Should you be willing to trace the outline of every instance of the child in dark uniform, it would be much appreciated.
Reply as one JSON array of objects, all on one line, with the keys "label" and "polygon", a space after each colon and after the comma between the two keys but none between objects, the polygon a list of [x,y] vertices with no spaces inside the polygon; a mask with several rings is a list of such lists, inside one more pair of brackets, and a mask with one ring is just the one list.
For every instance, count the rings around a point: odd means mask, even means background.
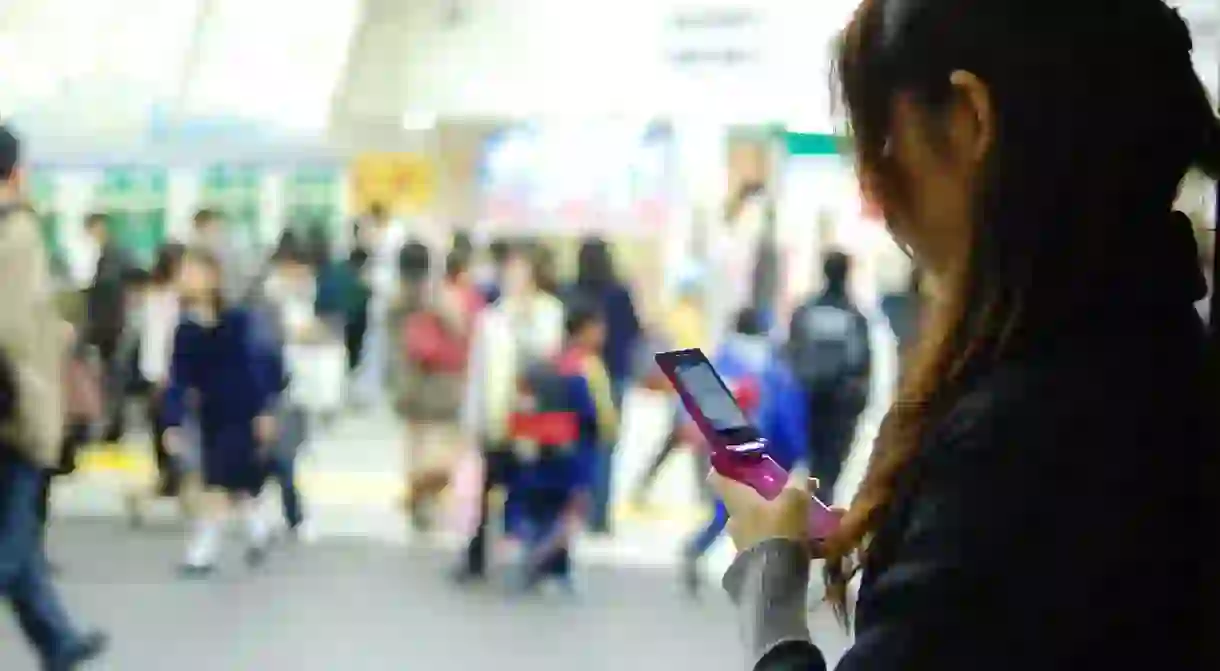
[{"label": "child in dark uniform", "polygon": [[515,416],[512,431],[517,441],[520,467],[511,485],[505,511],[511,533],[523,541],[526,554],[520,588],[534,588],[549,577],[570,590],[571,560],[569,550],[573,535],[588,512],[594,468],[600,452],[614,444],[618,429],[618,416],[613,397],[611,381],[600,355],[606,329],[600,311],[578,302],[569,306],[565,322],[567,341],[561,354],[548,364],[540,366],[529,377],[530,411]]},{"label": "child in dark uniform", "polygon": [[183,258],[179,279],[184,315],[175,333],[169,378],[163,404],[167,449],[180,453],[187,448],[181,427],[190,409],[197,414],[199,425],[199,453],[204,484],[208,490],[187,550],[184,572],[190,575],[208,574],[214,566],[227,517],[232,510],[244,519],[249,539],[247,558],[253,565],[264,559],[269,529],[254,504],[266,476],[266,457],[275,435],[275,410],[286,383],[281,353],[272,343],[260,341],[252,314],[243,309],[224,306],[220,290],[221,270],[215,258],[203,251],[189,250]]}]

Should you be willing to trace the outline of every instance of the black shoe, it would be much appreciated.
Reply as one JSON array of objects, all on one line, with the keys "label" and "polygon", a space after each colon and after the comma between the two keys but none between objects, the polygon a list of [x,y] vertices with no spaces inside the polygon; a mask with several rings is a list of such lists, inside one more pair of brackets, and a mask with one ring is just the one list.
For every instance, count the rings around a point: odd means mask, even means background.
[{"label": "black shoe", "polygon": [[462,566],[451,572],[451,581],[458,585],[467,585],[485,582],[487,577],[484,571],[479,571],[467,566]]},{"label": "black shoe", "polygon": [[72,671],[79,668],[83,664],[96,659],[104,653],[109,645],[109,639],[106,634],[98,631],[94,631],[84,634],[81,639],[68,648],[65,653],[47,662],[45,666],[46,671]]},{"label": "black shoe", "polygon": [[178,572],[180,576],[185,579],[204,579],[210,577],[215,571],[215,566],[210,564],[204,565],[183,564],[179,568]]},{"label": "black shoe", "polygon": [[422,505],[417,506],[412,506],[409,512],[410,523],[413,531],[417,533],[428,533],[433,529],[432,518]]},{"label": "black shoe", "polygon": [[156,496],[160,498],[177,498],[181,492],[181,486],[177,479],[165,478],[161,478],[157,484],[156,489]]},{"label": "black shoe", "polygon": [[248,566],[252,568],[257,568],[266,563],[268,552],[266,545],[256,545],[246,549],[245,559]]},{"label": "black shoe", "polygon": [[690,557],[684,557],[681,569],[681,576],[683,587],[688,596],[693,598],[699,596],[702,585],[701,577],[697,560]]}]

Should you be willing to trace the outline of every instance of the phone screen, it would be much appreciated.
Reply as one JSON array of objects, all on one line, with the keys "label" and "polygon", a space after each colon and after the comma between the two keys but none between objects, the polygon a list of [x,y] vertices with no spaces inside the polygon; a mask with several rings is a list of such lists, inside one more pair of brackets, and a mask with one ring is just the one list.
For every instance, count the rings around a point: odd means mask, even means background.
[{"label": "phone screen", "polygon": [[748,427],[750,423],[731,394],[708,363],[702,361],[680,364],[676,370],[677,375],[708,421],[717,432],[727,431]]}]

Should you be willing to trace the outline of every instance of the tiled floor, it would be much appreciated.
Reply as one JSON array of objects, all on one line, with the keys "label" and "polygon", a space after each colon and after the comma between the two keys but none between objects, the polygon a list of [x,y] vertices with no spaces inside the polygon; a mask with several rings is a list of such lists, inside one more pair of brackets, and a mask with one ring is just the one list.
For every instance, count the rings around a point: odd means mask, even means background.
[{"label": "tiled floor", "polygon": [[[63,567],[60,581],[74,612],[82,621],[107,627],[115,641],[110,655],[92,669],[115,671],[388,671],[488,669],[547,671],[620,669],[627,665],[639,671],[691,668],[732,670],[742,668],[732,614],[718,590],[708,590],[704,598],[693,602],[679,591],[673,572],[618,566],[582,566],[575,598],[557,594],[527,599],[514,597],[496,583],[475,589],[458,588],[447,581],[448,555],[387,545],[368,538],[328,538],[309,546],[282,546],[257,572],[244,567],[235,550],[209,582],[186,582],[176,577],[170,560],[179,548],[178,530],[162,528],[133,533],[114,520],[59,522],[52,538],[52,552]],[[5,621],[0,624],[0,670],[34,671],[35,667],[14,629]],[[813,617],[818,638],[832,651],[841,649],[845,639],[822,610]]]},{"label": "tiled floor", "polygon": [[[138,439],[121,458],[96,458],[83,473],[57,487],[51,547],[54,558],[65,568],[60,579],[72,607],[83,620],[106,627],[115,636],[114,652],[95,668],[117,671],[428,670],[499,668],[538,671],[617,669],[627,664],[640,671],[680,668],[739,669],[741,664],[731,613],[714,585],[696,603],[681,593],[673,566],[681,543],[702,518],[687,454],[665,468],[646,507],[618,504],[614,539],[583,538],[579,545],[579,599],[517,600],[495,585],[468,593],[445,580],[458,540],[455,530],[426,538],[412,537],[397,507],[403,463],[400,429],[388,412],[348,416],[318,434],[301,465],[303,486],[309,499],[314,542],[280,548],[265,569],[251,573],[235,558],[208,584],[183,583],[173,573],[185,533],[172,507],[158,503],[149,511],[149,526],[132,530],[125,522],[124,491],[140,480],[148,461]],[[629,397],[623,439],[615,455],[615,498],[623,503],[660,441],[670,412],[664,399],[640,393]],[[0,669],[19,671],[35,668],[13,628],[0,624]],[[840,495],[849,494],[859,477],[879,412],[874,411],[864,425],[844,476]],[[846,640],[824,609],[815,610],[811,620],[816,637],[834,654]],[[707,583],[713,585],[732,555],[724,542],[706,562]],[[891,358],[883,355],[878,363],[881,372],[892,370]],[[874,406],[884,407],[886,394],[877,393]],[[269,515],[276,515],[274,497],[267,502]],[[889,375],[878,374],[880,391]]]}]

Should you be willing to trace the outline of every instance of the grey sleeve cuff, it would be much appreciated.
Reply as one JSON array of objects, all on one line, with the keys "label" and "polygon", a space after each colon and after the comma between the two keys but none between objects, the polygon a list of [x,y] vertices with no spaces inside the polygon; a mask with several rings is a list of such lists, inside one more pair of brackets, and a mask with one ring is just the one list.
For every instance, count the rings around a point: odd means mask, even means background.
[{"label": "grey sleeve cuff", "polygon": [[742,633],[753,666],[772,650],[785,642],[810,641],[806,620],[806,598],[810,572],[810,560],[807,550],[799,543],[783,539],[771,539],[758,544],[738,556],[724,576],[722,584],[736,608]]}]

